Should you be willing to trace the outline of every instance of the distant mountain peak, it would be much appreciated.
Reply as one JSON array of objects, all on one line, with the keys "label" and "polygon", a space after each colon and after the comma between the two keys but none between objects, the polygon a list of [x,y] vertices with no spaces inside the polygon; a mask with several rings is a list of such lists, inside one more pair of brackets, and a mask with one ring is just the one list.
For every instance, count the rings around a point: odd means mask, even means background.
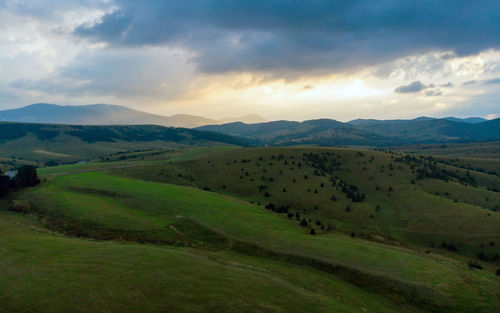
[{"label": "distant mountain peak", "polygon": [[20,108],[0,111],[0,121],[13,122],[47,123],[54,124],[87,125],[127,125],[152,124],[164,126],[191,128],[209,125],[240,121],[246,123],[251,123],[266,122],[267,120],[255,114],[251,114],[241,117],[237,117],[226,119],[219,121],[199,116],[187,114],[178,114],[170,116],[163,116],[132,109],[124,106],[103,103],[83,105],[60,105],[45,103],[36,103]]},{"label": "distant mountain peak", "polygon": [[420,116],[422,117],[418,117],[412,120],[416,121],[425,121],[434,120],[435,118],[424,116]]},{"label": "distant mountain peak", "polygon": [[481,123],[487,121],[486,119],[479,117],[458,118],[454,117],[445,117],[444,119],[451,121],[467,123],[472,124],[476,124]]},{"label": "distant mountain peak", "polygon": [[387,120],[369,119],[356,119],[346,122],[353,125],[360,125],[379,124],[390,123],[399,122],[397,123],[414,121],[418,122],[438,120],[446,120],[454,122],[473,124],[481,123],[487,121],[486,119],[478,117],[459,118],[455,117],[435,118],[433,117],[422,116],[412,119],[391,119]]}]

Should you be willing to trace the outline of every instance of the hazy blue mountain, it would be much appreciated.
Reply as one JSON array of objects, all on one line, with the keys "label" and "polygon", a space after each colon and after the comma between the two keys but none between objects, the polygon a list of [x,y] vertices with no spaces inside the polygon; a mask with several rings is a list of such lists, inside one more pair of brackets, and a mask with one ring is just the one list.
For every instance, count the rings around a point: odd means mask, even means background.
[{"label": "hazy blue mountain", "polygon": [[346,122],[352,125],[366,125],[381,124],[406,123],[412,121],[427,121],[434,120],[443,119],[455,122],[459,122],[473,124],[481,123],[487,121],[486,119],[478,117],[460,118],[453,117],[437,118],[423,116],[413,119],[398,119],[388,120],[366,119],[357,119]]},{"label": "hazy blue mountain", "polygon": [[121,124],[125,125],[142,124],[153,124],[177,127],[194,127],[216,122],[216,121],[196,116],[188,115],[176,115],[168,117],[152,114],[127,108],[122,106],[114,105],[100,104],[76,106],[65,106],[43,103],[37,103],[17,109],[0,111],[0,121],[21,122],[47,123],[60,124],[83,125],[114,125]]},{"label": "hazy blue mountain", "polygon": [[[168,116],[162,116],[131,109],[126,107],[116,105],[100,104],[76,106],[63,106],[52,104],[42,103],[38,103],[19,108],[0,111],[0,121],[17,122],[44,123],[78,125],[131,125],[152,124],[166,126],[192,128],[204,125],[215,124],[220,124],[220,121],[215,120],[193,115],[183,114]],[[248,115],[243,117],[226,119],[223,121],[235,121],[240,120],[245,122],[266,121],[263,118],[255,115]]]},{"label": "hazy blue mountain", "polygon": [[462,122],[466,123],[475,124],[481,123],[487,121],[486,119],[479,117],[460,118],[452,117],[446,117],[445,119],[452,121],[458,122]]}]

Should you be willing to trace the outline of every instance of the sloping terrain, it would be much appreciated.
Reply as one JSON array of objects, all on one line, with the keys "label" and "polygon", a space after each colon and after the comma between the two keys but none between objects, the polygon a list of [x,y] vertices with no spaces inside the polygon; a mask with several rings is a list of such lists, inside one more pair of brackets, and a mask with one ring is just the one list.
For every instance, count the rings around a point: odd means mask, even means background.
[{"label": "sloping terrain", "polygon": [[170,128],[152,125],[116,126],[80,126],[41,124],[15,123],[0,123],[0,157],[10,158],[4,162],[14,163],[18,159],[31,161],[38,165],[43,166],[45,162],[58,163],[73,162],[95,158],[119,152],[149,149],[155,149],[199,145],[223,144],[234,145],[248,145],[248,140],[236,138],[218,133],[204,132],[195,130],[179,128]]},{"label": "sloping terrain", "polygon": [[273,260],[248,256],[228,251],[217,251],[180,247],[97,241],[63,237],[54,233],[30,218],[6,212],[0,209],[0,258],[2,262],[0,269],[0,312],[235,312],[323,312],[328,311],[357,312],[361,309],[377,312],[418,312],[418,310],[391,301],[346,283],[342,280],[314,269]]},{"label": "sloping terrain", "polygon": [[[99,159],[83,164],[49,167],[39,170],[43,180],[39,186],[15,193],[0,201],[0,304],[6,311],[55,312],[136,312],[234,312],[497,312],[500,307],[499,277],[500,216],[498,211],[500,180],[498,176],[467,169],[432,158],[385,151],[366,151],[350,149],[310,147],[244,148],[227,146],[130,152],[107,160]],[[8,211],[11,199],[21,204],[15,213]]]},{"label": "sloping terrain", "polygon": [[500,192],[500,177],[443,163],[437,163],[437,159],[376,151],[359,151],[350,149],[302,147],[298,148],[266,148],[233,150],[228,154],[218,151],[212,155],[201,156],[195,159],[151,166],[115,169],[112,173],[134,178],[188,185],[240,197],[282,214],[284,218],[288,215],[299,224],[305,218],[308,229],[312,227],[318,234],[330,228],[391,244],[417,245],[425,249],[437,249],[476,258],[480,254],[490,261],[500,261]]},{"label": "sloping terrain", "polygon": [[[109,306],[115,305],[121,297],[114,294],[119,291],[136,292],[127,284],[145,275],[145,298],[154,298],[148,306],[165,302],[153,296],[166,288],[174,288],[183,281],[191,285],[178,289],[179,297],[173,298],[181,305],[186,306],[188,292],[200,274],[204,282],[193,290],[198,299],[210,298],[211,289],[216,297],[211,301],[227,312],[234,303],[225,299],[249,289],[238,308],[246,307],[245,311],[262,311],[261,305],[276,306],[277,311],[327,311],[335,307],[335,301],[323,296],[315,298],[317,307],[312,307],[309,299],[294,309],[292,303],[285,304],[279,295],[274,301],[271,296],[277,292],[291,296],[296,292],[272,286],[274,279],[264,285],[259,282],[259,275],[247,282],[246,278],[254,268],[272,267],[280,274],[282,266],[292,272],[295,267],[298,272],[290,277],[296,286],[310,280],[314,291],[323,284],[312,283],[316,274],[307,274],[316,271],[323,272],[320,282],[326,279],[336,281],[339,286],[328,283],[334,294],[345,287],[347,299],[357,296],[347,290],[353,289],[379,300],[361,304],[364,298],[357,299],[352,307],[345,307],[345,312],[357,312],[360,307],[384,305],[381,311],[396,307],[400,311],[413,311],[474,312],[493,312],[497,309],[499,277],[489,270],[471,271],[464,260],[454,259],[434,253],[428,254],[404,248],[351,237],[331,230],[312,237],[307,229],[264,208],[232,198],[187,187],[125,179],[97,173],[87,173],[60,176],[15,196],[31,204],[29,211],[51,229],[67,235],[117,241],[147,243],[159,248],[142,248],[135,245],[105,244],[80,242],[75,239],[45,239],[59,241],[60,256],[56,258],[49,256],[58,251],[54,248],[33,251],[25,246],[16,254],[20,257],[46,250],[42,268],[50,267],[53,262],[63,262],[63,272],[57,271],[63,280],[78,270],[79,262],[69,268],[72,259],[87,249],[94,251],[83,258],[92,273],[99,276],[100,287],[109,291],[96,297],[102,301],[109,295],[113,296]],[[114,274],[126,265],[117,261],[124,252],[128,264],[134,264],[133,272],[124,276],[127,280],[116,287],[108,286],[117,279]],[[150,289],[148,277],[155,277],[157,271],[167,276],[175,268],[185,275],[180,281],[170,278]],[[225,275],[220,276],[217,264],[210,264],[211,251],[216,251],[216,263],[226,264]],[[247,263],[250,268],[233,274],[231,267],[235,263]],[[51,285],[52,275],[48,271],[41,279],[56,289],[60,282]],[[273,291],[261,301],[259,293],[268,288]],[[59,293],[61,298],[70,297],[73,288]],[[21,271],[31,265],[17,264],[15,268]],[[85,298],[96,289],[89,286],[85,293]],[[208,255],[208,261],[199,260],[199,254]],[[186,248],[166,249],[162,247],[171,245]],[[9,302],[18,305],[22,304],[10,296]],[[231,283],[242,288],[229,290]],[[10,244],[2,249],[14,249]],[[210,312],[209,303],[203,309]],[[317,296],[309,292],[311,300]],[[110,264],[116,269],[108,271]],[[212,288],[204,285],[213,282]]]}]

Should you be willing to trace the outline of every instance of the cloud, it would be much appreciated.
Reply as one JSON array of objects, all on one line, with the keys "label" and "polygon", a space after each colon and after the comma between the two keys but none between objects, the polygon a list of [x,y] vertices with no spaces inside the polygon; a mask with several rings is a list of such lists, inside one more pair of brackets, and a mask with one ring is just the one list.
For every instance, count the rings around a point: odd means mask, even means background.
[{"label": "cloud", "polygon": [[139,95],[146,95],[152,97],[173,98],[184,90],[188,86],[193,74],[193,69],[185,66],[186,57],[176,51],[165,48],[143,48],[140,53],[129,49],[107,50],[90,53],[83,53],[74,61],[60,68],[49,76],[38,79],[17,79],[10,83],[9,87],[21,90],[42,92],[46,94],[63,94],[74,97],[85,95],[112,95],[123,98]]},{"label": "cloud", "polygon": [[[485,81],[499,76],[500,64],[498,6],[493,1],[483,0],[480,5],[470,1],[323,0],[301,1],[270,0],[266,1],[192,0],[188,1],[77,0],[60,1],[42,0],[0,0],[0,67],[5,75],[0,75],[0,107],[7,108],[37,102],[49,102],[67,104],[116,103],[162,114],[193,113],[216,117],[242,113],[258,113],[275,118],[307,118],[328,116],[338,118],[376,117],[380,118],[433,115],[435,98],[442,91],[439,101],[449,105],[446,112],[460,110],[462,115],[498,113],[499,86]],[[425,82],[417,98],[392,93],[394,88],[411,82]],[[364,82],[344,92],[351,96],[338,97],[338,87],[348,86],[353,79]],[[478,84],[463,88],[462,81],[476,79]],[[454,85],[453,93],[446,92]]]},{"label": "cloud", "polygon": [[500,77],[498,78],[496,78],[483,81],[483,82],[485,85],[500,84]]},{"label": "cloud", "polygon": [[428,87],[420,82],[421,81],[414,81],[408,85],[404,85],[396,88],[394,91],[397,93],[416,93],[426,89]]},{"label": "cloud", "polygon": [[0,8],[7,11],[14,13],[17,15],[30,17],[42,20],[49,20],[60,19],[63,12],[79,10],[100,9],[110,5],[105,3],[109,1],[93,0],[68,0],[62,1],[40,0],[20,1],[4,0],[0,0]]},{"label": "cloud", "polygon": [[472,85],[477,83],[479,81],[475,80],[469,80],[471,81],[467,81],[462,84],[464,86]]},{"label": "cloud", "polygon": [[480,83],[484,85],[489,85],[500,84],[500,77],[496,78],[495,78],[483,80],[473,80],[467,81],[462,84],[464,86],[472,85],[475,84]]},{"label": "cloud", "polygon": [[426,96],[430,96],[428,97],[435,96],[441,96],[442,94],[442,92],[438,89],[436,90],[430,90],[426,92]]},{"label": "cloud", "polygon": [[151,1],[117,0],[111,3],[117,9],[103,16],[100,23],[93,25],[82,24],[73,33],[79,37],[116,46],[173,46],[182,47],[196,54],[193,60],[203,72],[251,71],[266,71],[284,73],[288,71],[323,70],[346,71],[360,66],[371,65],[426,51],[448,51],[446,58],[473,54],[500,46],[498,4],[497,0],[485,0],[480,3],[469,1],[435,1],[363,0],[352,1],[328,0],[303,1],[271,0],[238,1],[232,0],[191,0]]}]

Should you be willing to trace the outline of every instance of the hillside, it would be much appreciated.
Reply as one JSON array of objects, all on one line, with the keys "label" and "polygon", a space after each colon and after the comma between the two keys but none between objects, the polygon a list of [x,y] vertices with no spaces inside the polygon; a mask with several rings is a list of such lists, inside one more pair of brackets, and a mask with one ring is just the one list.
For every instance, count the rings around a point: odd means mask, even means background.
[{"label": "hillside", "polygon": [[148,125],[120,126],[79,126],[19,123],[0,123],[0,159],[0,163],[9,163],[13,166],[21,161],[25,160],[34,162],[38,165],[42,166],[47,162],[65,163],[91,159],[108,155],[114,153],[138,150],[165,149],[197,145],[227,144],[232,145],[248,145],[248,140],[235,138],[227,135],[181,128],[169,128],[160,126]]},{"label": "hillside", "polygon": [[312,120],[301,122],[279,121],[254,124],[234,123],[204,126],[196,129],[223,133],[229,135],[246,137],[267,145],[286,145],[309,144],[333,146],[351,145],[376,146],[380,147],[412,144],[478,141],[500,140],[500,119],[492,120],[479,123],[459,122],[448,119],[419,118],[414,120],[391,120],[387,121],[371,120],[358,120],[345,123],[327,119]]},{"label": "hillside", "polygon": [[310,219],[317,232],[332,228],[348,234],[354,232],[361,236],[392,244],[417,245],[425,249],[436,248],[440,250],[443,243],[453,243],[457,248],[457,253],[474,258],[481,250],[491,259],[500,260],[500,245],[489,246],[490,242],[500,241],[500,193],[500,177],[455,166],[424,157],[416,157],[384,152],[343,149],[303,147],[299,148],[266,148],[234,150],[230,155],[219,153],[172,164],[111,170],[115,174],[155,181],[183,184],[243,198],[263,206],[273,204],[270,208],[285,215],[291,213],[293,217]]},{"label": "hillside", "polygon": [[169,116],[162,116],[131,109],[123,106],[102,104],[75,106],[63,106],[52,104],[38,103],[19,108],[0,111],[0,121],[15,122],[42,123],[80,125],[132,125],[151,124],[174,127],[192,128],[204,125],[215,124],[238,121],[248,122],[252,123],[266,121],[262,118],[255,115],[251,115],[240,117],[227,118],[220,122],[216,120],[188,114],[180,114]]},{"label": "hillside", "polygon": [[[494,274],[498,266],[500,214],[493,205],[500,202],[498,193],[489,189],[500,187],[499,178],[422,158],[389,152],[317,147],[273,148],[204,147],[190,149],[122,154],[126,159],[96,160],[82,165],[41,168],[42,185],[11,195],[0,207],[1,237],[0,253],[9,259],[3,273],[21,273],[36,267],[36,272],[3,281],[0,290],[5,296],[0,300],[11,312],[42,307],[43,299],[53,292],[50,311],[62,312],[69,308],[97,308],[105,302],[110,311],[161,311],[196,312],[231,311],[235,308],[245,312],[279,311],[288,312],[328,312],[340,309],[346,312],[412,312],[498,312],[500,277]],[[3,210],[12,198],[29,204],[22,213],[10,213]],[[475,260],[483,269],[468,267],[469,260]],[[24,290],[22,298],[15,298],[16,290]],[[433,177],[433,172],[448,176]],[[78,292],[78,304],[72,296]],[[26,262],[13,262],[22,257]],[[43,255],[44,263],[37,262]]]},{"label": "hillside", "polygon": [[419,311],[362,290],[339,279],[314,269],[270,259],[253,257],[228,251],[214,251],[182,247],[86,240],[53,235],[52,231],[28,218],[0,210],[0,255],[4,264],[0,268],[0,312],[102,312],[104,306],[106,312],[237,312],[265,312],[271,310],[280,310],[288,312],[320,312],[340,310],[344,312],[358,312],[360,307],[371,311],[393,313]]}]

